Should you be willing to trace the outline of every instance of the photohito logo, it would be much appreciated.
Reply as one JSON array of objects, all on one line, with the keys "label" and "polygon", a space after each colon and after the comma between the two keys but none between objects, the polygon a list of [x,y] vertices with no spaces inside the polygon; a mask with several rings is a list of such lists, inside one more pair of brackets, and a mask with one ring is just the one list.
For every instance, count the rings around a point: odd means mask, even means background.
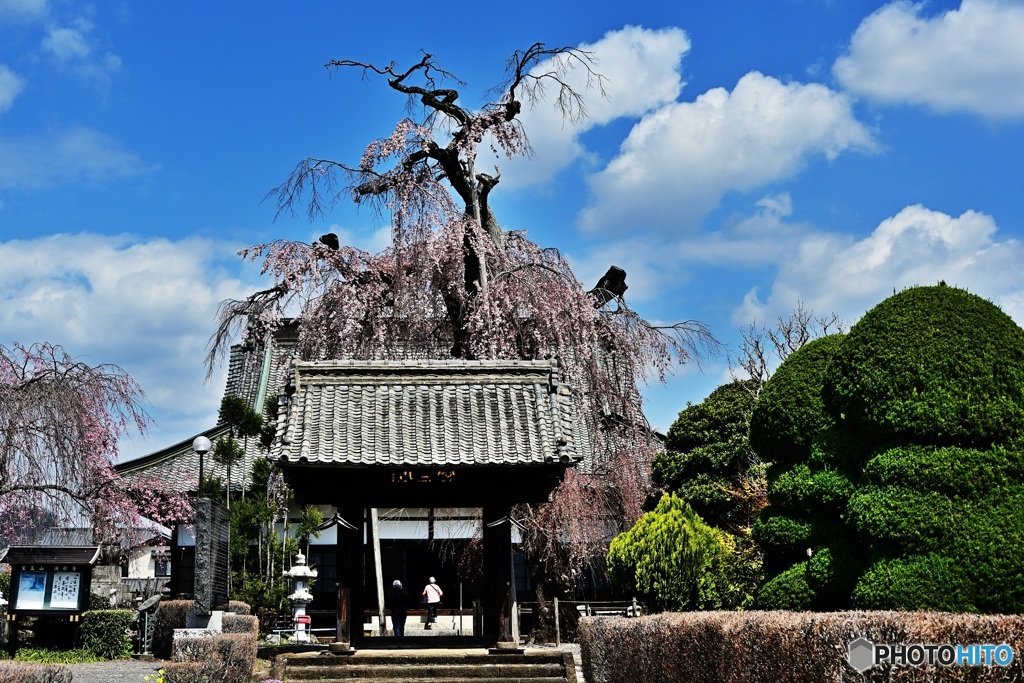
[{"label": "photohito logo", "polygon": [[927,665],[950,666],[1008,666],[1013,662],[1015,654],[1013,648],[1007,644],[877,644],[862,637],[848,643],[848,664],[860,673],[875,665],[886,664],[897,666],[918,666]]}]

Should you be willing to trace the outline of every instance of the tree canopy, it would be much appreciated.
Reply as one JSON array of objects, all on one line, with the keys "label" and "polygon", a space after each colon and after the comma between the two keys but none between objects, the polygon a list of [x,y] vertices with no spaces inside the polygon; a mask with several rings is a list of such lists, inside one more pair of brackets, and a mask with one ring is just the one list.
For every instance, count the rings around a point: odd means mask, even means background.
[{"label": "tree canopy", "polygon": [[36,529],[40,519],[64,526],[92,526],[103,540],[114,541],[138,529],[141,515],[163,524],[191,518],[191,508],[184,496],[168,493],[152,478],[123,479],[115,473],[118,438],[129,429],[144,430],[148,422],[142,389],[123,369],[113,365],[90,366],[74,358],[61,347],[46,342],[27,346],[15,343],[9,347],[0,345],[0,535],[10,542]]},{"label": "tree canopy", "polygon": [[344,59],[328,62],[329,69],[354,69],[409,99],[409,113],[388,136],[370,143],[357,164],[312,157],[300,162],[289,178],[269,195],[285,213],[303,207],[310,217],[318,217],[343,198],[370,205],[390,220],[392,244],[378,255],[340,244],[336,235],[326,235],[313,244],[284,240],[245,249],[244,258],[261,261],[273,285],[242,300],[224,302],[211,347],[211,363],[239,331],[257,345],[287,316],[300,316],[299,353],[305,358],[399,359],[406,357],[477,359],[558,359],[563,381],[572,386],[577,407],[589,424],[596,447],[584,473],[567,477],[553,506],[526,512],[527,535],[538,542],[538,556],[551,557],[566,538],[576,558],[603,556],[609,511],[630,523],[640,515],[648,487],[653,440],[642,411],[638,384],[651,377],[661,381],[675,362],[685,362],[716,344],[704,326],[691,320],[664,329],[648,324],[624,302],[625,272],[613,267],[592,289],[584,287],[558,249],[540,247],[521,232],[502,230],[489,199],[501,176],[477,168],[477,153],[483,143],[510,157],[528,152],[529,142],[518,116],[524,108],[550,99],[569,121],[585,115],[586,90],[603,91],[591,54],[572,47],[551,48],[539,43],[511,55],[493,100],[476,109],[460,103],[462,83],[429,53],[405,69]]}]

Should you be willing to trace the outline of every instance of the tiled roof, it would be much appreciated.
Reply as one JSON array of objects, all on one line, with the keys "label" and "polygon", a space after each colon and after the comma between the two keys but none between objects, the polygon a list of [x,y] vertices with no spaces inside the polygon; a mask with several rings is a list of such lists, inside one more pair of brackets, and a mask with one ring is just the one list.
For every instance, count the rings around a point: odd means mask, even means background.
[{"label": "tiled roof", "polygon": [[0,554],[0,562],[19,565],[26,564],[32,565],[37,564],[50,565],[48,564],[90,565],[95,563],[99,557],[100,550],[98,546],[77,547],[71,546],[10,546],[6,551]]},{"label": "tiled roof", "polygon": [[367,466],[444,465],[519,465],[578,462],[582,457],[577,436],[575,408],[568,387],[559,384],[555,361],[331,361],[295,362],[288,410],[281,413],[273,456],[287,463]]},{"label": "tiled roof", "polygon": [[[264,352],[256,352],[253,347],[239,344],[232,347],[228,362],[228,374],[224,395],[239,396],[258,412],[262,412],[264,396],[277,396],[281,390],[287,364],[295,349],[295,327],[290,323],[280,328]],[[121,475],[129,478],[143,476],[157,478],[166,489],[184,492],[195,490],[198,477],[199,457],[192,449],[193,437],[145,456],[119,464],[115,468]],[[231,487],[233,491],[241,490],[242,482],[249,479],[253,461],[266,455],[257,437],[241,440],[246,453],[243,460],[232,467]],[[218,478],[227,483],[227,469],[208,454],[204,458],[204,476]],[[214,442],[228,434],[228,428],[222,424],[200,433]]]}]

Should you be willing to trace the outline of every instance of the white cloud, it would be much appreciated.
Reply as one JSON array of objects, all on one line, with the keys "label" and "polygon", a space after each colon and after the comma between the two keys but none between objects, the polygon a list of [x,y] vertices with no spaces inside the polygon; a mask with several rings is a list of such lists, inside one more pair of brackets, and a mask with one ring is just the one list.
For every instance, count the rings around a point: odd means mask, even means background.
[{"label": "white cloud", "polygon": [[0,138],[0,188],[36,189],[49,187],[59,182],[72,181],[100,182],[114,178],[132,176],[152,171],[155,167],[142,161],[135,153],[125,148],[117,140],[87,127],[73,127],[43,135],[13,139]]},{"label": "white cloud", "polygon": [[12,71],[6,65],[0,64],[0,113],[9,110],[15,98],[21,91],[24,85],[23,81]]},{"label": "white cloud", "polygon": [[755,203],[756,210],[752,215],[739,217],[733,216],[724,219],[719,230],[704,232],[682,238],[675,245],[673,257],[676,263],[689,264],[707,264],[732,268],[739,268],[777,263],[778,259],[794,247],[813,228],[803,223],[790,221],[793,211],[791,195],[787,192],[764,196]]},{"label": "white cloud", "polygon": [[960,8],[932,17],[922,16],[926,3],[897,2],[884,6],[862,22],[852,37],[848,53],[834,62],[833,71],[840,83],[849,90],[885,102],[905,102],[930,106],[939,111],[967,111],[994,118],[1024,116],[1024,39],[1024,4],[1008,0],[963,0]]},{"label": "white cloud", "polygon": [[40,18],[46,14],[47,4],[46,0],[0,0],[0,20],[13,19],[19,19],[19,20]]},{"label": "white cloud", "polygon": [[716,87],[689,103],[672,103],[646,116],[631,131],[613,162],[591,178],[594,201],[580,214],[582,227],[595,231],[614,227],[630,229],[693,229],[729,190],[748,191],[796,174],[812,157],[831,159],[848,150],[874,150],[872,133],[854,117],[848,97],[818,84],[785,83],[754,71],[742,77],[732,92]]},{"label": "white cloud", "polygon": [[734,324],[742,325],[754,320],[771,320],[788,314],[800,300],[810,309],[820,313],[836,312],[844,319],[853,321],[892,293],[914,285],[931,285],[943,280],[949,284],[965,288],[998,304],[1020,324],[1024,322],[1024,294],[1019,277],[1019,264],[1024,258],[1024,245],[1014,239],[1000,239],[994,218],[985,214],[969,210],[957,218],[915,204],[881,222],[869,236],[859,240],[846,235],[816,233],[805,237],[793,251],[780,259],[778,272],[766,299],[762,300],[756,290],[751,290],[734,316]]},{"label": "white cloud", "polygon": [[89,56],[91,49],[82,29],[66,28],[51,28],[41,44],[58,62],[66,62],[85,59]]},{"label": "white cloud", "polygon": [[36,239],[0,242],[0,328],[5,336],[0,343],[49,341],[63,345],[68,352],[90,364],[115,363],[127,370],[147,394],[158,420],[159,436],[146,443],[122,444],[138,455],[188,437],[208,425],[209,416],[217,411],[223,385],[224,367],[209,385],[204,385],[203,359],[220,300],[241,297],[256,288],[253,282],[243,282],[236,253],[240,245],[195,238],[173,241],[165,239],[141,240],[127,235],[63,234]]},{"label": "white cloud", "polygon": [[79,19],[71,26],[52,26],[48,28],[47,33],[42,42],[42,46],[62,68],[68,69],[82,78],[104,88],[110,85],[112,75],[122,70],[121,58],[109,51],[97,50],[91,37],[94,27],[92,23],[84,19]]},{"label": "white cloud", "polygon": [[[546,100],[524,111],[520,117],[533,147],[533,157],[527,160],[497,159],[482,147],[479,168],[490,168],[497,163],[501,167],[503,186],[544,185],[562,169],[589,154],[579,137],[585,133],[622,117],[637,117],[677,98],[684,84],[680,72],[680,62],[690,48],[690,41],[685,32],[677,28],[657,30],[628,26],[620,30],[610,32],[594,44],[580,44],[579,49],[593,53],[593,70],[605,78],[605,98],[593,82],[588,88],[586,70],[578,66],[567,73],[564,79],[586,98],[587,117],[576,123],[564,120],[553,100],[556,91],[548,87]],[[549,70],[553,64],[545,62],[533,69],[535,73]]]}]

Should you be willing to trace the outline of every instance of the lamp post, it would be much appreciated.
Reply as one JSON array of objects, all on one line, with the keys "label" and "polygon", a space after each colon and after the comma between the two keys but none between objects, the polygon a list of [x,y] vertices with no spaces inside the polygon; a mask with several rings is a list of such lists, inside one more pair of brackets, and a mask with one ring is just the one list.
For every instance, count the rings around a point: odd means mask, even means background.
[{"label": "lamp post", "polygon": [[197,497],[202,497],[202,489],[204,477],[204,455],[210,451],[212,447],[210,440],[206,436],[200,435],[194,439],[192,446],[194,451],[199,455],[199,484],[197,488]]}]

